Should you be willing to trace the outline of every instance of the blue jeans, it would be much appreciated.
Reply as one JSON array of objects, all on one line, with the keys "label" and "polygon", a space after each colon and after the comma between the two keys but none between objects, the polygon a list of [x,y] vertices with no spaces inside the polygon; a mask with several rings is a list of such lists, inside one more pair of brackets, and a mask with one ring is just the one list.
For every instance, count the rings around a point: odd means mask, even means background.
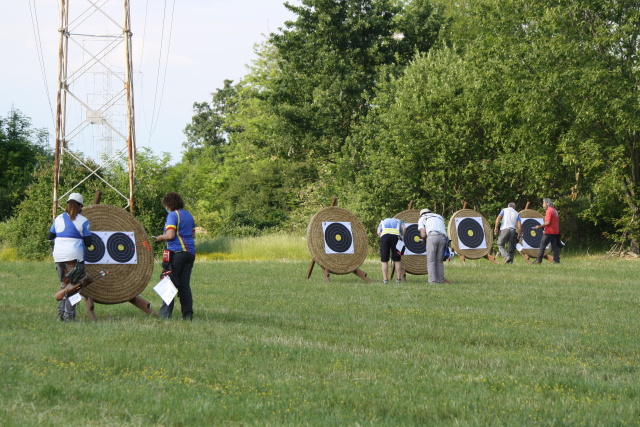
[{"label": "blue jeans", "polygon": [[[180,300],[182,316],[184,320],[191,320],[193,315],[193,307],[192,294],[190,286],[190,278],[195,259],[195,255],[185,251],[186,252],[175,252],[172,254],[171,265],[172,274],[170,276],[178,291],[178,297]],[[159,311],[160,318],[171,318],[174,306],[175,299],[168,305],[164,302]]]}]

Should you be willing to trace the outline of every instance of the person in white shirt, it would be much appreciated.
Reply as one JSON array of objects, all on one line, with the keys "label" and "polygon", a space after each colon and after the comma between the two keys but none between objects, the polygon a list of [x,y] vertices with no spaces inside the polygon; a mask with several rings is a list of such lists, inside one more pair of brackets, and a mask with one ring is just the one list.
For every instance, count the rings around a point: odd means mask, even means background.
[{"label": "person in white shirt", "polygon": [[422,239],[426,241],[427,270],[429,283],[445,283],[444,272],[444,268],[443,255],[447,239],[444,220],[442,216],[431,212],[429,209],[422,209],[420,212],[420,218],[418,224],[418,228]]},{"label": "person in white shirt", "polygon": [[[78,193],[72,193],[67,200],[65,211],[55,219],[49,231],[49,240],[54,242],[53,257],[60,281],[60,288],[65,287],[64,281],[66,273],[77,266],[80,271],[84,272],[84,256],[85,246],[92,246],[91,233],[88,219],[80,214],[83,206],[83,196]],[[76,312],[75,308],[65,296],[58,304],[58,319],[62,321],[75,321]]]},{"label": "person in white shirt", "polygon": [[[495,224],[494,233],[499,235],[497,243],[500,253],[505,260],[505,263],[513,263],[516,243],[517,239],[521,232],[522,226],[521,219],[518,212],[515,210],[516,206],[515,202],[510,202],[507,208],[503,209],[496,218]],[[508,249],[504,249],[506,244],[508,244]]]}]

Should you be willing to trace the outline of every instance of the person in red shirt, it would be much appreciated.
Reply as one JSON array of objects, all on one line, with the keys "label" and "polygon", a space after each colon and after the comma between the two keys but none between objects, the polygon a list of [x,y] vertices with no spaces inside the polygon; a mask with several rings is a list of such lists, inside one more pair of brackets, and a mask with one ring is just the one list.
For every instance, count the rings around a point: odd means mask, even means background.
[{"label": "person in red shirt", "polygon": [[546,209],[544,223],[535,227],[535,229],[544,228],[543,236],[541,240],[538,257],[534,263],[539,265],[542,261],[546,247],[550,244],[552,249],[554,263],[558,264],[560,263],[559,250],[560,239],[559,220],[559,216],[551,199],[545,198],[543,201],[543,208]]}]

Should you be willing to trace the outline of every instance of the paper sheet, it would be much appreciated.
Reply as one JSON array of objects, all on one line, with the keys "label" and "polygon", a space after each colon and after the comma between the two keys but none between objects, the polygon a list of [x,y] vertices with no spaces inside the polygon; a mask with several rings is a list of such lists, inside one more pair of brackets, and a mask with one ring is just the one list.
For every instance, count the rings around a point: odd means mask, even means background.
[{"label": "paper sheet", "polygon": [[169,277],[170,276],[166,276],[153,288],[167,305],[169,305],[177,294],[177,289],[172,282]]}]

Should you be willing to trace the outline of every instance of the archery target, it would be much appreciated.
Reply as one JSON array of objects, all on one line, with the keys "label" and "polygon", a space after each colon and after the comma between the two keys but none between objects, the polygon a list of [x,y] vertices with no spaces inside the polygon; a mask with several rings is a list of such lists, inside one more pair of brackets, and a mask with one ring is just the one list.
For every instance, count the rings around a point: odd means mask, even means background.
[{"label": "archery target", "polygon": [[420,237],[419,229],[418,228],[418,224],[406,224],[406,229],[404,239],[405,250],[404,255],[426,255],[426,246]]},{"label": "archery target", "polygon": [[351,222],[323,222],[322,225],[324,235],[325,251],[328,254],[354,254],[353,238],[351,226]]},{"label": "archery target", "polygon": [[92,234],[93,250],[85,249],[85,260],[87,264],[137,264],[137,255],[136,250],[135,237],[133,232],[97,232]]},{"label": "archery target", "polygon": [[483,249],[487,248],[482,218],[476,217],[463,217],[455,219],[456,228],[457,232],[459,249]]},{"label": "archery target", "polygon": [[105,252],[105,245],[101,238],[95,233],[91,233],[91,237],[92,245],[88,247],[85,247],[84,256],[85,254],[85,263],[97,263],[104,258]]},{"label": "archery target", "polygon": [[527,218],[522,224],[522,233],[523,249],[539,249],[543,233],[543,230],[537,230],[533,228],[543,223],[543,218]]}]

